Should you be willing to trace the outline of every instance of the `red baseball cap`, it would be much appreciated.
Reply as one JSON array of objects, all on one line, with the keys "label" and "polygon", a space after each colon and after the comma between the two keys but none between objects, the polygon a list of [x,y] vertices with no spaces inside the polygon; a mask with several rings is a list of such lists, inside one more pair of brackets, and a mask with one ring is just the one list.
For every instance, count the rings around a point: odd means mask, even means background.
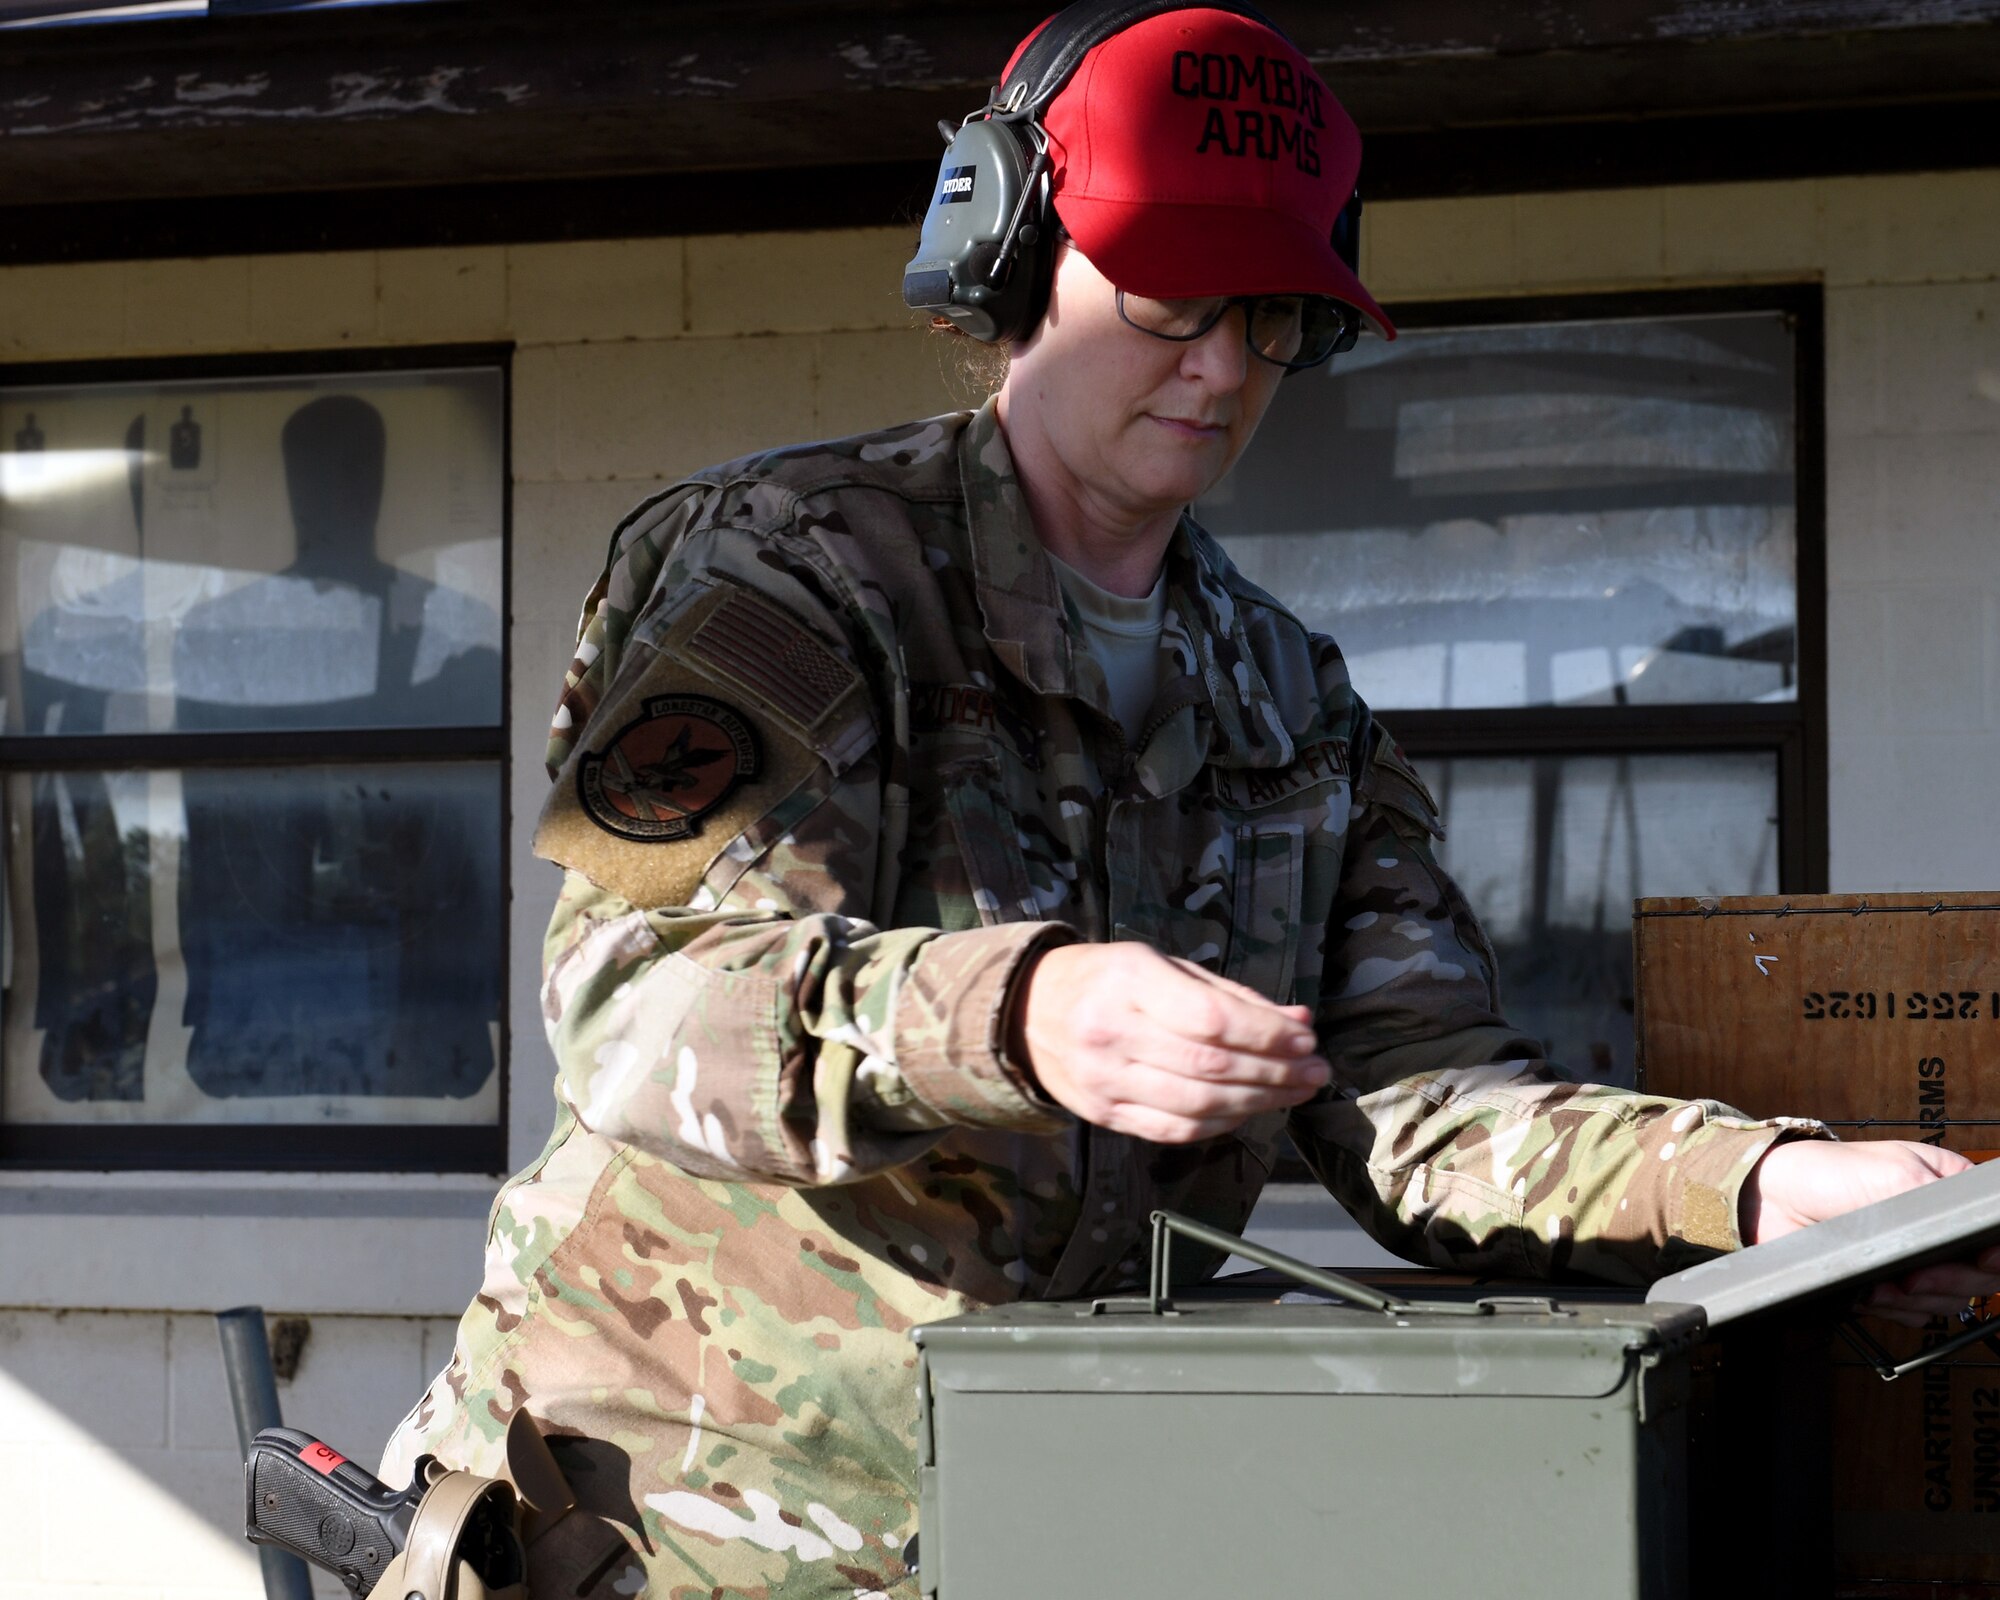
[{"label": "red baseball cap", "polygon": [[1204,6],[1163,13],[1126,28],[1089,51],[1042,119],[1050,138],[1055,212],[1080,249],[1111,281],[1129,292],[1159,298],[1291,292],[1322,293],[1356,308],[1384,338],[1396,337],[1390,320],[1331,245],[1333,225],[1354,190],[1362,150],[1359,131],[1304,55],[1283,36],[1247,17]]}]

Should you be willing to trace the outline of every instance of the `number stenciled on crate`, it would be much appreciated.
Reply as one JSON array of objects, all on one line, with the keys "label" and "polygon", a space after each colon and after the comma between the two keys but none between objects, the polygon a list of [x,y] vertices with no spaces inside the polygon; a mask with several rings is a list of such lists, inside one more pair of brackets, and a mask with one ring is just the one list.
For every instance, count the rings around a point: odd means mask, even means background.
[{"label": "number stenciled on crate", "polygon": [[1972,1397],[1973,1448],[1972,1509],[1980,1513],[2000,1512],[2000,1388],[1981,1387],[1974,1389]]},{"label": "number stenciled on crate", "polygon": [[1833,989],[1805,992],[1801,998],[1801,1020],[1902,1020],[1915,1022],[1974,1021],[2000,1018],[2000,992],[1907,990],[1900,994],[1893,990],[1879,991]]}]

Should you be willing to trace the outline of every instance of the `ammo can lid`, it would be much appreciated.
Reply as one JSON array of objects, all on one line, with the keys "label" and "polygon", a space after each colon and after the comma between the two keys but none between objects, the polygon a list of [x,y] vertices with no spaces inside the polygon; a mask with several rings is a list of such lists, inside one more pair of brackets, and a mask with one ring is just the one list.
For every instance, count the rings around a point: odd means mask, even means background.
[{"label": "ammo can lid", "polygon": [[913,1328],[931,1387],[956,1392],[1451,1395],[1603,1397],[1627,1387],[1638,1355],[1681,1348],[1699,1337],[1703,1323],[1698,1309],[1676,1304],[1650,1306],[1617,1291],[1604,1298],[1589,1288],[1522,1295],[1483,1287],[1421,1295],[1387,1314],[1266,1285],[1258,1298],[1213,1294],[1214,1284],[1177,1289],[1165,1314],[1150,1314],[1146,1297],[1006,1304]]},{"label": "ammo can lid", "polygon": [[1938,1261],[1966,1256],[2000,1239],[2000,1161],[1993,1161],[1827,1220],[1772,1241],[1725,1255],[1656,1281],[1645,1296],[1649,1304],[1699,1306],[1712,1328],[1768,1310],[1862,1292],[1877,1282]]}]

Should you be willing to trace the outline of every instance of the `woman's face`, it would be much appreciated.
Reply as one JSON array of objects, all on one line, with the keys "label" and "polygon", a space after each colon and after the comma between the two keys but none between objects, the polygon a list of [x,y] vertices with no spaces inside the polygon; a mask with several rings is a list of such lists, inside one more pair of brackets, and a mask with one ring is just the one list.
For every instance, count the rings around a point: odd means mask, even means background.
[{"label": "woman's face", "polygon": [[1047,452],[1063,473],[1109,508],[1139,517],[1176,510],[1214,486],[1246,447],[1283,377],[1282,368],[1253,356],[1245,344],[1244,312],[1232,307],[1210,331],[1187,343],[1161,339],[1129,326],[1118,314],[1115,288],[1073,244],[1059,251],[1047,313],[1032,338],[1014,347],[1000,404],[1011,442],[1030,429],[1035,443],[1015,452],[1025,469]]}]

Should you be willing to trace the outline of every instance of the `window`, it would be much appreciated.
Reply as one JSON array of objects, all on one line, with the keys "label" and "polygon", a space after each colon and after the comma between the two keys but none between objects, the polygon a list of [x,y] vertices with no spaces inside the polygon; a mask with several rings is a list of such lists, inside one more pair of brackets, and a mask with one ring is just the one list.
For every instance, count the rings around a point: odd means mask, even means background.
[{"label": "window", "polygon": [[503,1166],[503,660],[506,395],[504,353],[484,349],[0,373],[0,821],[4,821],[0,973],[0,1158],[18,1165],[493,1169]]},{"label": "window", "polygon": [[1420,306],[1400,312],[1397,342],[1368,341],[1326,368],[1290,380],[1243,462],[1197,511],[1247,574],[1341,644],[1359,691],[1418,762],[1444,810],[1449,835],[1440,852],[1495,940],[1509,1016],[1579,1074],[1630,1084],[1632,1069],[1630,901],[1644,895],[1812,891],[1825,882],[1819,301],[1816,291],[1786,290]]}]

